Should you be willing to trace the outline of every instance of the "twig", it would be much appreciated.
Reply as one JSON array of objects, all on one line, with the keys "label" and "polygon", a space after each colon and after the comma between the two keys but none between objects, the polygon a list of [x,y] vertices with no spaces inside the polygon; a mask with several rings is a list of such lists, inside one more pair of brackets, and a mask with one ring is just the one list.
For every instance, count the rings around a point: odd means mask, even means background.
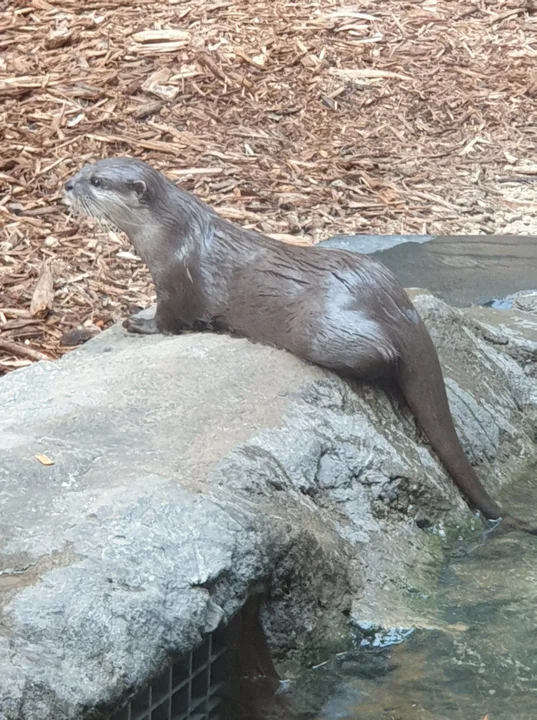
[{"label": "twig", "polygon": [[36,361],[49,360],[53,359],[43,353],[32,349],[26,346],[23,346],[16,343],[0,339],[0,350],[16,356],[30,359]]}]

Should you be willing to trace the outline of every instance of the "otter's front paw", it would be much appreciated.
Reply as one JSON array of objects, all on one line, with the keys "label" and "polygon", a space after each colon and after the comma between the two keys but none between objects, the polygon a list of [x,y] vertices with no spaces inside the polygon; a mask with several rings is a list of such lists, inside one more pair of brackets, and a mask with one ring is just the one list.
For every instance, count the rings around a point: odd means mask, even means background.
[{"label": "otter's front paw", "polygon": [[135,317],[129,317],[123,321],[123,327],[127,329],[128,332],[138,334],[146,334],[148,335],[160,333],[155,318],[147,319]]}]

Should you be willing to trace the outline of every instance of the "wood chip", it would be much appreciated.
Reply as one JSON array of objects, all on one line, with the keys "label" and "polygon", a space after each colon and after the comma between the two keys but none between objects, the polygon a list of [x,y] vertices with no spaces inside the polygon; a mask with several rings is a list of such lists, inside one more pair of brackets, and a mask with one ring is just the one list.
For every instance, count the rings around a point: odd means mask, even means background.
[{"label": "wood chip", "polygon": [[42,266],[41,272],[33,293],[30,305],[30,311],[33,316],[43,316],[53,309],[54,293],[53,284],[54,284],[52,272],[49,263],[44,262]]},{"label": "wood chip", "polygon": [[405,80],[412,80],[412,78],[407,75],[386,70],[371,68],[344,68],[340,69],[335,69],[331,70],[332,74],[352,79],[367,78],[373,78],[377,79],[386,78],[393,78]]},{"label": "wood chip", "polygon": [[[58,358],[89,335],[79,329],[104,329],[128,314],[130,305],[150,306],[156,294],[146,267],[135,259],[125,236],[111,235],[85,218],[71,218],[61,202],[63,183],[86,162],[124,154],[143,158],[234,222],[269,234],[283,242],[308,245],[335,234],[478,234],[495,232],[503,209],[530,218],[535,214],[527,195],[503,197],[507,182],[531,180],[535,172],[536,105],[534,0],[449,0],[344,1],[278,0],[139,0],[22,0],[0,3],[0,340],[0,374],[41,359]],[[50,280],[40,276],[45,264],[54,270],[54,297],[51,305]]]},{"label": "wood chip", "polygon": [[169,42],[189,40],[190,32],[179,29],[169,29],[155,30],[147,30],[135,33],[132,38],[136,41],[140,43]]},{"label": "wood chip", "polygon": [[46,466],[50,466],[54,465],[54,461],[52,460],[47,456],[43,454],[37,454],[35,457],[41,464]]},{"label": "wood chip", "polygon": [[0,351],[2,351],[9,355],[12,355],[27,358],[34,361],[46,360],[50,360],[51,358],[44,354],[29,347],[22,345],[0,338]]}]

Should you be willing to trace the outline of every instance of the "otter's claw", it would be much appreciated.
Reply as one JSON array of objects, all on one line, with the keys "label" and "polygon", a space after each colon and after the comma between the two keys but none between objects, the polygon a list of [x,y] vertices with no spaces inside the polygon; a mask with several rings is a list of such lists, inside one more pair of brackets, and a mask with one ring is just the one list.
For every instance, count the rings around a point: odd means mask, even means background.
[{"label": "otter's claw", "polygon": [[152,334],[158,334],[159,332],[156,322],[154,318],[147,319],[135,317],[129,317],[123,321],[123,327],[127,329],[130,333],[151,335]]}]

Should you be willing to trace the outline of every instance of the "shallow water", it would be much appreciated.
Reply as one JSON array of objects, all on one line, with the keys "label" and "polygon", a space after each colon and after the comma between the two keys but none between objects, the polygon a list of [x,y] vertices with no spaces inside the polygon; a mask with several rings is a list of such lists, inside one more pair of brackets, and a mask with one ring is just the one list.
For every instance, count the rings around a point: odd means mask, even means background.
[{"label": "shallow water", "polygon": [[[383,649],[365,648],[330,659],[320,667],[306,671],[294,684],[293,696],[303,710],[316,710],[319,720],[454,720],[488,720],[537,720],[537,538],[519,533],[481,541],[481,535],[460,539],[447,550],[440,581],[432,596],[422,599],[428,614],[432,603],[436,607],[437,626],[445,626],[442,630],[415,630],[399,644]],[[537,480],[532,476],[503,492],[502,502],[527,519],[537,518]]]}]

